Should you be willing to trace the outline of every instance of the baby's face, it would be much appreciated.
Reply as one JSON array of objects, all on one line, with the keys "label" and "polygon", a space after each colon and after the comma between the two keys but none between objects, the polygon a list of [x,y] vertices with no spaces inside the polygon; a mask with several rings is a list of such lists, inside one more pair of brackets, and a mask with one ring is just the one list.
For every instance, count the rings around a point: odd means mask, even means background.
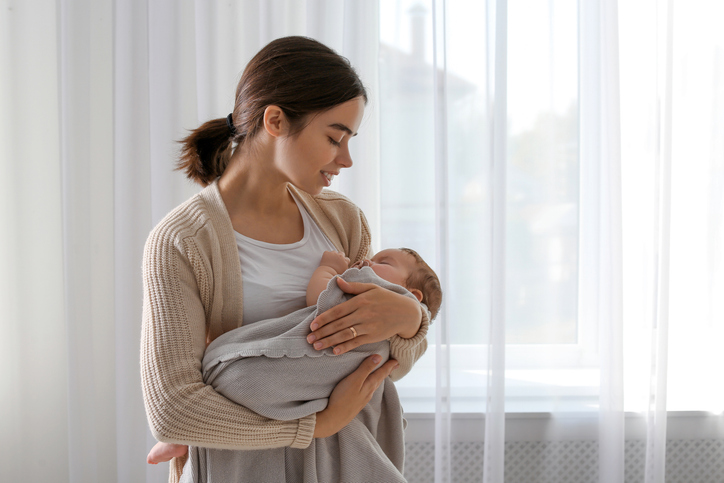
[{"label": "baby's face", "polygon": [[406,287],[406,281],[414,269],[416,264],[415,258],[408,253],[397,249],[387,249],[379,252],[368,261],[359,265],[366,266],[370,266],[375,273],[380,277],[389,282]]}]

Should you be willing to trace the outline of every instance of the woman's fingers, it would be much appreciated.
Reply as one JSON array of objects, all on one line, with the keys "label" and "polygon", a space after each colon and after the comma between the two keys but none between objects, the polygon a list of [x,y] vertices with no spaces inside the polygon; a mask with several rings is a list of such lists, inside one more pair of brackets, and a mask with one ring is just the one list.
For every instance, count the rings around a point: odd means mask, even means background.
[{"label": "woman's fingers", "polygon": [[355,329],[357,336],[349,328],[342,330],[328,337],[316,342],[314,346],[316,350],[322,350],[328,347],[333,347],[333,351],[335,355],[341,355],[360,346],[373,342],[364,334],[360,334],[361,326],[359,329]]},{"label": "woman's fingers", "polygon": [[335,355],[340,355],[348,352],[356,348],[369,342],[368,339],[366,342],[365,338],[358,338],[351,339],[345,342],[334,344],[333,345],[334,348],[333,351]]},{"label": "woman's fingers", "polygon": [[369,388],[373,388],[370,394],[371,399],[371,395],[390,374],[393,370],[399,366],[399,364],[396,360],[392,359],[386,362],[383,365],[373,372],[369,374],[365,381]]},{"label": "woman's fingers", "polygon": [[353,373],[363,382],[374,372],[376,367],[382,360],[380,354],[374,354],[374,355],[367,357]]},{"label": "woman's fingers", "polygon": [[375,333],[379,331],[378,327],[378,321],[376,317],[363,318],[365,322],[360,321],[360,317],[352,317],[354,313],[335,321],[311,333],[307,337],[307,342],[313,345],[314,349],[321,350],[334,346],[334,353],[338,355],[342,354],[362,345],[374,342],[379,342],[380,339],[374,340],[367,335],[371,332]]},{"label": "woman's fingers", "polygon": [[[355,325],[348,317],[344,317],[308,335],[307,340],[317,350],[322,350],[331,347],[335,347],[345,343],[350,343],[352,347],[357,347],[366,343],[365,338],[366,332],[363,325]],[[335,350],[335,354],[341,354],[343,352]]]},{"label": "woman's fingers", "polygon": [[[330,323],[349,315],[356,310],[360,302],[355,296],[349,300],[335,306],[323,313],[317,316],[312,322],[310,326],[311,330],[314,331],[324,327]],[[318,333],[316,338],[321,338]]]},{"label": "woman's fingers", "polygon": [[[325,326],[330,323],[349,315],[353,312],[361,305],[365,303],[365,299],[360,297],[354,297],[349,300],[330,309],[316,317],[312,322],[310,326],[311,330],[314,331]],[[337,282],[339,286],[344,292],[356,295],[373,290],[381,289],[378,285],[370,283],[350,283],[345,281],[341,278],[337,276]],[[326,335],[332,332],[325,332]]]},{"label": "woman's fingers", "polygon": [[[312,332],[307,336],[307,340],[317,351],[343,344],[339,351],[335,350],[335,354],[341,354],[366,343],[379,341],[388,338],[386,336],[372,340],[361,336],[371,333],[375,334],[380,331],[379,326],[379,314],[369,310],[370,299],[367,295],[371,293],[370,289],[381,290],[378,286],[371,284],[355,284],[354,290],[360,290],[362,295],[358,295],[332,308],[320,315],[312,321],[311,326]],[[350,327],[355,327],[355,333],[351,332]],[[359,287],[362,285],[369,285],[369,287]],[[390,332],[390,336],[395,332]]]},{"label": "woman's fingers", "polygon": [[[311,325],[312,332],[307,339],[310,343],[328,336],[348,327],[351,324],[345,324],[345,318],[349,316],[357,310],[357,304],[354,299],[352,299],[336,306],[328,311],[329,312],[336,311],[329,317],[334,317],[321,324],[317,322],[321,316],[314,320]],[[339,310],[334,310],[340,307],[343,307]],[[324,312],[323,316],[328,312]]]},{"label": "woman's fingers", "polygon": [[[341,354],[366,343],[378,342],[396,335],[408,339],[417,335],[421,322],[420,304],[413,298],[383,288],[377,285],[368,283],[349,283],[337,278],[339,287],[347,293],[355,294],[355,296],[317,316],[310,325],[312,331],[307,340],[315,349],[320,350],[339,345],[339,351],[334,352]],[[353,337],[348,327],[354,327],[359,337]],[[367,336],[360,338],[360,334]]]},{"label": "woman's fingers", "polygon": [[[339,389],[340,395],[348,397],[352,400],[356,399],[358,408],[355,413],[359,412],[367,403],[374,392],[384,380],[398,365],[397,361],[391,359],[378,368],[378,366],[382,359],[380,355],[375,354],[366,358],[357,369],[339,383],[333,392]],[[351,392],[351,394],[343,394],[345,390]]]}]

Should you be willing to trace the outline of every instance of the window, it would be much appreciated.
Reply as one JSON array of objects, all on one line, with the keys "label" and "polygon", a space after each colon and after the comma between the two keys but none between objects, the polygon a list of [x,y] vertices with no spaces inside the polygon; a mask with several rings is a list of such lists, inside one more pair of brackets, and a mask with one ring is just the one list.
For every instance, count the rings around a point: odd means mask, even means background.
[{"label": "window", "polygon": [[[506,222],[506,348],[507,411],[545,411],[551,403],[572,409],[596,400],[597,372],[583,362],[592,338],[586,327],[581,327],[577,316],[579,171],[578,166],[578,61],[577,4],[572,0],[549,1],[517,0],[508,3],[508,61],[507,84],[508,138]],[[448,2],[447,25],[447,72],[433,66],[431,2],[401,1],[381,3],[380,85],[382,246],[408,246],[415,249],[435,267],[435,131],[434,120],[435,76],[444,77],[447,115],[449,217],[447,221],[449,246],[448,284],[445,301],[450,322],[453,410],[465,412],[479,411],[486,385],[486,374],[480,371],[486,359],[487,325],[480,301],[489,298],[490,287],[486,286],[485,246],[489,237],[489,193],[485,170],[487,90],[486,31],[469,21],[485,17],[483,2]],[[434,350],[429,350],[410,375],[398,384],[408,412],[432,410],[434,388],[429,375],[435,373]],[[585,382],[595,376],[594,389]]]},{"label": "window", "polygon": [[[676,11],[672,27],[655,2],[630,2],[619,4],[616,43],[602,44],[596,10],[574,0],[510,0],[505,28],[505,72],[489,60],[492,16],[486,21],[486,2],[398,0],[380,3],[381,246],[410,246],[446,275],[445,314],[449,326],[452,411],[477,413],[485,408],[488,330],[490,298],[491,201],[494,192],[489,171],[490,119],[502,96],[490,93],[495,75],[505,77],[506,150],[505,249],[506,412],[584,411],[598,407],[603,356],[597,314],[610,308],[595,292],[606,266],[600,253],[616,244],[598,237],[597,225],[611,207],[600,204],[603,198],[619,199],[605,190],[621,190],[622,271],[623,347],[625,410],[646,410],[652,380],[668,380],[667,411],[723,411],[724,389],[704,373],[721,365],[722,356],[714,341],[722,340],[724,305],[718,295],[724,279],[722,187],[724,144],[721,140],[724,66],[724,39],[714,21],[721,7],[699,0]],[[434,411],[435,333],[428,338],[433,347],[398,386],[408,413]],[[601,139],[590,135],[620,122],[621,180],[605,186],[597,179],[607,162]],[[621,88],[611,120],[604,119],[600,94],[612,84]],[[436,211],[440,164],[446,174],[444,221]],[[604,46],[614,58],[615,71],[598,72]],[[436,260],[440,230],[444,232],[446,260]],[[655,357],[664,357],[668,372],[653,373]],[[436,139],[445,141],[445,156],[436,156]],[[668,319],[668,328],[656,325]]]}]

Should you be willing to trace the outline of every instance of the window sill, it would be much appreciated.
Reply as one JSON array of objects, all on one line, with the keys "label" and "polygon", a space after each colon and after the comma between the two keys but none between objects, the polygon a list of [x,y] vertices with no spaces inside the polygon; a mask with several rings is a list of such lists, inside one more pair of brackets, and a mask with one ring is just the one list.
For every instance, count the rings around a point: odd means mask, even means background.
[{"label": "window sill", "polygon": [[[506,441],[593,440],[597,439],[599,421],[597,412],[578,413],[507,413],[505,424]],[[699,411],[677,411],[668,413],[667,424],[667,439],[685,440],[690,439],[724,439],[724,413],[716,414]],[[451,437],[454,442],[475,442],[484,440],[485,428],[485,415],[478,413],[452,413],[450,423]],[[408,424],[406,435],[406,442],[434,442],[435,434],[435,413],[405,413]],[[646,414],[626,412],[624,416],[625,440],[646,439]]]}]

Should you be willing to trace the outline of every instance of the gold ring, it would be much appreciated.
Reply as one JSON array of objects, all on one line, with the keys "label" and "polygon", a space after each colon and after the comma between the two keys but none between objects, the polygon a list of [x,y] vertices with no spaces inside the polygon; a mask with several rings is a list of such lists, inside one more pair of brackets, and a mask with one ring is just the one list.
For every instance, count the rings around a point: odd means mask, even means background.
[{"label": "gold ring", "polygon": [[351,330],[353,334],[353,338],[356,338],[357,337],[357,333],[354,327],[352,326],[350,326],[349,329]]}]

